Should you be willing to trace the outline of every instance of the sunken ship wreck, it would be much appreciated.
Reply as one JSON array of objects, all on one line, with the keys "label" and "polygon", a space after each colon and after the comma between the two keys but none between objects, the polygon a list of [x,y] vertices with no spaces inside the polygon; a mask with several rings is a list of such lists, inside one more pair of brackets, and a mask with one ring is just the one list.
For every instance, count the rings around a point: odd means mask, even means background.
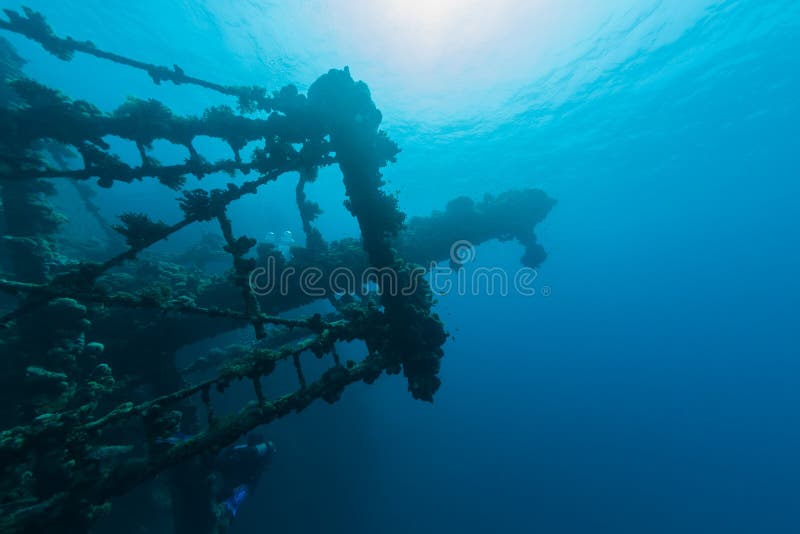
[{"label": "sunken ship wreck", "polygon": [[[355,82],[347,68],[323,73],[303,95],[293,86],[273,88],[222,85],[174,66],[148,64],[82,40],[58,35],[41,14],[27,9],[0,16],[0,30],[26,37],[63,62],[83,53],[139,71],[157,84],[191,84],[226,96],[231,102],[181,117],[159,101],[131,96],[117,109],[105,113],[90,102],[73,99],[24,75],[24,60],[0,35],[0,342],[0,532],[89,532],[99,518],[116,514],[115,501],[140,488],[158,484],[167,496],[171,532],[196,534],[227,531],[228,523],[213,495],[214,471],[209,459],[258,427],[297,413],[319,400],[334,404],[352,383],[372,383],[383,375],[401,375],[412,398],[431,402],[440,385],[439,370],[449,332],[437,314],[423,266],[450,259],[451,244],[458,241],[516,240],[526,248],[522,263],[535,268],[546,256],[533,231],[555,202],[539,189],[511,191],[479,200],[455,198],[430,216],[406,218],[396,197],[384,191],[381,169],[396,159],[400,149],[380,127],[382,117],[365,82]],[[288,254],[236,231],[235,203],[248,195],[270,196],[269,183],[293,179],[305,240]],[[396,285],[413,291],[392,291],[386,278],[376,277],[377,291],[341,296],[331,290],[310,294],[295,277],[282,292],[256,292],[252,274],[269,262],[279,275],[314,267],[326,281],[334,270],[344,268],[359,275],[392,271]],[[158,181],[180,207],[180,220],[155,220],[134,206],[109,224],[96,203],[97,189],[142,180]],[[305,192],[324,166],[338,167],[346,190],[345,205],[357,222],[361,237],[328,242],[316,222],[321,209]],[[211,221],[217,228],[217,236],[191,249],[194,259],[225,254],[229,263],[225,273],[210,274],[180,257],[148,256],[148,249],[192,224]],[[65,218],[59,211],[58,185],[69,183],[101,230],[91,245],[61,231]],[[218,347],[183,366],[175,357],[183,347],[245,326],[251,330],[250,343]],[[251,395],[235,414],[217,414],[214,403],[238,382],[249,384]],[[293,392],[278,396],[261,381],[284,364],[297,374]],[[185,148],[185,162],[164,166],[148,152],[157,139]],[[223,140],[230,148],[230,158],[211,162],[192,142],[200,135]],[[140,157],[138,164],[125,163],[108,145],[107,135],[134,142]],[[188,188],[186,180],[222,173],[230,178],[225,188]],[[362,359],[340,359],[336,345],[357,339],[364,343]],[[323,298],[332,311],[299,317],[292,312]],[[308,359],[328,360],[328,369],[312,381],[303,370]],[[259,147],[247,158],[241,149],[255,141]]]}]

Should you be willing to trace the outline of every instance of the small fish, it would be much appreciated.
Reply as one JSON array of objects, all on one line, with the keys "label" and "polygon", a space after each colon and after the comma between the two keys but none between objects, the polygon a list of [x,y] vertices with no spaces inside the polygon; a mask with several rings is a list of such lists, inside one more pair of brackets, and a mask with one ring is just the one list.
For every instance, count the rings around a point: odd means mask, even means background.
[{"label": "small fish", "polygon": [[175,445],[191,439],[194,436],[179,432],[165,438],[160,437],[155,440],[155,444],[164,444]]}]

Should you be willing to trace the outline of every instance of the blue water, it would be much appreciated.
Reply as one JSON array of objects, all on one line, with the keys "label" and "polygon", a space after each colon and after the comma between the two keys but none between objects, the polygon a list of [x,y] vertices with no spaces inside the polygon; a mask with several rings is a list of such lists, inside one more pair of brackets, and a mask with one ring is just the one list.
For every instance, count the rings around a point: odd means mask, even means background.
[{"label": "blue water", "polygon": [[[800,298],[800,171],[800,3],[794,0],[613,0],[593,3],[578,0],[396,1],[231,2],[222,1],[29,1],[25,3],[46,13],[56,30],[150,62],[172,64],[222,83],[307,86],[328,68],[349,65],[354,76],[369,83],[388,130],[404,150],[385,174],[408,214],[425,214],[461,193],[475,196],[522,187],[541,187],[559,203],[537,233],[550,256],[538,271],[537,286],[550,288],[550,296],[443,296],[437,307],[454,337],[446,346],[441,388],[433,405],[413,401],[397,376],[349,390],[337,406],[321,405],[267,428],[280,452],[257,494],[243,506],[233,532],[420,533],[458,532],[621,533],[800,533],[800,323],[796,306]],[[21,38],[9,37],[29,63],[28,74],[110,110],[130,94],[161,99],[183,114],[227,100],[198,88],[153,85],[143,74],[84,57],[63,64]],[[289,186],[277,185],[273,196],[244,201],[234,215],[241,231],[255,235],[299,227]],[[172,196],[155,184],[120,185],[103,194],[109,217],[119,213],[127,203],[146,201],[165,219],[179,215]],[[342,186],[333,170],[310,191],[327,211],[320,221],[326,238],[355,234],[356,226],[341,206]],[[516,270],[521,249],[510,243],[489,243],[477,249],[476,265]]]}]

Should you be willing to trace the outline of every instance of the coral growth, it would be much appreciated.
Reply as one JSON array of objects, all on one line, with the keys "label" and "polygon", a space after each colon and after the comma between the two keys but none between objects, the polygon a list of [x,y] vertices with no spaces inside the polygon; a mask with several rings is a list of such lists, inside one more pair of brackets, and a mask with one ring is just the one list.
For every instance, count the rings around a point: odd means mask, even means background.
[{"label": "coral growth", "polygon": [[[443,212],[407,221],[396,197],[385,191],[381,169],[395,160],[400,148],[380,129],[382,117],[365,83],[354,81],[348,69],[331,70],[315,81],[304,96],[292,85],[270,93],[265,88],[225,86],[187,75],[182,68],[153,65],[99,49],[91,42],[59,37],[39,13],[26,9],[21,13],[6,9],[0,28],[31,38],[62,61],[85,53],[145,72],[157,83],[194,84],[236,99],[240,113],[229,106],[211,107],[197,116],[179,116],[160,101],[131,98],[110,114],[23,76],[15,53],[0,40],[0,57],[11,92],[1,93],[0,169],[1,243],[9,260],[0,279],[0,291],[12,300],[0,320],[0,426],[0,527],[3,532],[86,531],[100,515],[109,513],[110,500],[143,485],[165,484],[170,497],[157,499],[153,509],[170,509],[176,532],[224,532],[213,512],[206,455],[232,443],[256,427],[304,409],[317,399],[335,403],[351,383],[375,381],[381,374],[403,374],[412,397],[431,402],[440,384],[439,369],[447,334],[418,265],[445,259],[454,240],[516,239],[526,247],[524,263],[537,266],[545,257],[532,231],[554,204],[542,191],[521,191],[487,198],[479,203],[457,198]],[[97,224],[105,224],[100,208],[94,203],[91,178],[102,188],[152,177],[179,193],[180,219],[170,222],[155,221],[137,210],[122,214],[113,229],[123,236],[126,248],[102,261],[63,255],[65,237],[57,234],[63,219],[46,200],[56,179],[82,183],[78,194]],[[286,257],[252,237],[237,233],[231,214],[236,202],[294,171],[300,175],[295,192],[306,243]],[[312,295],[291,277],[281,292],[256,292],[251,274],[270,265],[278,277],[314,267],[325,280],[344,266],[359,276],[372,269],[392,269],[400,286],[416,290],[400,293],[379,279],[377,295],[338,295],[330,282]],[[346,190],[345,205],[358,222],[361,238],[328,243],[315,223],[321,209],[305,193],[321,166],[339,167]],[[198,341],[248,325],[254,333],[252,344],[215,351],[183,368],[176,364],[176,352]],[[156,258],[149,248],[196,222],[210,222],[219,230],[185,253]],[[212,399],[239,380],[252,385],[252,401],[230,416],[218,416]],[[298,386],[288,395],[270,399],[260,382],[280,365],[293,366]],[[232,149],[230,158],[210,163],[193,144],[199,135],[221,139]],[[155,140],[165,140],[187,149],[184,163],[164,166],[150,155]],[[103,139],[110,134],[134,142],[140,155],[138,166],[122,162]],[[232,178],[224,188],[184,188],[187,175],[198,179],[222,171]],[[363,340],[367,354],[359,361],[340,362],[336,343]],[[326,298],[334,312],[289,319],[284,313]],[[319,379],[308,380],[302,362],[308,353],[333,362]],[[67,169],[54,154],[67,148],[79,154],[82,167]],[[224,274],[208,274],[197,268],[225,257],[230,267]],[[261,144],[247,160],[240,151],[251,141]],[[172,443],[169,439],[178,432],[192,437]],[[110,248],[123,245],[107,233]],[[242,115],[257,111],[267,115],[257,119]],[[174,467],[156,483],[155,476]]]}]

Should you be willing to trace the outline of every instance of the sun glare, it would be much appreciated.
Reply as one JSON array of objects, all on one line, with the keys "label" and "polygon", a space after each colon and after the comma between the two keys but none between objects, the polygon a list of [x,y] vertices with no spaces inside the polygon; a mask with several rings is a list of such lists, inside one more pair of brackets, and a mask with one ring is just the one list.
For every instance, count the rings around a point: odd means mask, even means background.
[{"label": "sun glare", "polygon": [[491,3],[475,0],[385,0],[372,3],[359,14],[364,27],[372,29],[374,42],[383,44],[391,54],[392,60],[415,66],[415,70],[424,71],[433,67],[441,67],[444,62],[461,62],[466,54],[476,52],[494,38],[502,35],[503,28],[509,21],[509,1],[501,0]]}]

